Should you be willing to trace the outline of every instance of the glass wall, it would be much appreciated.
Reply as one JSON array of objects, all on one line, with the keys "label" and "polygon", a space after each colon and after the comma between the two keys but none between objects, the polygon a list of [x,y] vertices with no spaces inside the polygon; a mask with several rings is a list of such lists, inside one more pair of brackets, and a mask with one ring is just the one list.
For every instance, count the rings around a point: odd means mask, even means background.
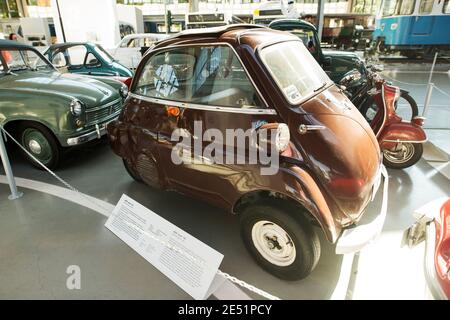
[{"label": "glass wall", "polygon": [[15,18],[20,17],[20,15],[16,0],[0,0],[0,18]]},{"label": "glass wall", "polygon": [[351,12],[354,13],[358,13],[375,14],[381,4],[381,0],[353,0],[352,5]]}]

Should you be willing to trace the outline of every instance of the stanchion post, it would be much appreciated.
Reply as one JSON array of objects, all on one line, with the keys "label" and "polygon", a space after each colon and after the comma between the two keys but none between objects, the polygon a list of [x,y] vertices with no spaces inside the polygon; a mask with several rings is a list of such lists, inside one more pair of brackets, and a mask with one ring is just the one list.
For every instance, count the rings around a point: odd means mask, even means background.
[{"label": "stanchion post", "polygon": [[7,179],[11,191],[11,195],[7,199],[13,200],[21,198],[23,196],[23,192],[18,192],[15,182],[10,163],[6,149],[3,136],[3,127],[0,126],[0,154]]},{"label": "stanchion post", "polygon": [[433,89],[434,85],[433,83],[429,83],[428,86],[428,87],[425,100],[424,107],[422,114],[423,118],[424,116],[425,118],[428,111],[428,108],[430,103]]},{"label": "stanchion post", "polygon": [[430,72],[427,91],[424,104],[424,108],[422,114],[422,115],[424,118],[426,114],[429,106],[430,100],[431,102],[431,97],[434,84],[432,83],[432,79],[436,63],[438,55],[438,52],[436,52],[433,61],[432,66]]}]

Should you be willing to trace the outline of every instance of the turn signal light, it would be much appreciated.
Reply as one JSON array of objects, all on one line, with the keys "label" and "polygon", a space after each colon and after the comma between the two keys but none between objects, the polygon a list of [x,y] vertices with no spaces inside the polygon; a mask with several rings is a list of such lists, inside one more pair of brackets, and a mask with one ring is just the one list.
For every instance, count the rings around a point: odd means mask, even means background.
[{"label": "turn signal light", "polygon": [[167,108],[167,112],[168,116],[172,116],[177,117],[180,115],[180,109],[178,107],[168,106]]},{"label": "turn signal light", "polygon": [[344,196],[352,196],[360,193],[365,184],[365,180],[363,179],[345,178],[336,178],[338,179],[334,179],[330,182],[330,186],[336,191],[340,194]]}]

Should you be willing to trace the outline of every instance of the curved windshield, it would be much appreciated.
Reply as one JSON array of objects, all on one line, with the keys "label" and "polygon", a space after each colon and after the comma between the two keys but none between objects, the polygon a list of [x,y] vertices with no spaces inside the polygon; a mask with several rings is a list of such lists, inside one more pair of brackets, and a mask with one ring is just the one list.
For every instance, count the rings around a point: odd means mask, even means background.
[{"label": "curved windshield", "polygon": [[46,69],[53,70],[53,67],[48,61],[35,51],[30,49],[11,49],[1,49],[0,52],[4,66],[3,70],[7,69],[8,71],[15,72],[26,70],[36,71]]},{"label": "curved windshield", "polygon": [[279,87],[291,104],[297,104],[309,96],[322,89],[331,81],[327,75],[306,48],[301,41],[288,41],[271,45],[260,50],[260,57]]}]

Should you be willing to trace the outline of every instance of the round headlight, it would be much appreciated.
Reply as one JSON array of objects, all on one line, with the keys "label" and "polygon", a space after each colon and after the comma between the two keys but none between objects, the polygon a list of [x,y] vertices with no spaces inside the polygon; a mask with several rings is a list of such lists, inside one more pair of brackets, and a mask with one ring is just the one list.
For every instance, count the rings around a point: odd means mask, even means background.
[{"label": "round headlight", "polygon": [[128,96],[129,90],[127,86],[122,86],[120,90],[120,93],[123,98],[126,98]]},{"label": "round headlight", "polygon": [[276,131],[275,142],[276,148],[279,152],[283,152],[289,146],[290,138],[290,133],[289,128],[286,124],[282,123],[279,123]]},{"label": "round headlight", "polygon": [[81,102],[77,100],[73,100],[70,105],[70,109],[71,113],[75,116],[79,116],[81,115],[83,111],[83,107]]}]

